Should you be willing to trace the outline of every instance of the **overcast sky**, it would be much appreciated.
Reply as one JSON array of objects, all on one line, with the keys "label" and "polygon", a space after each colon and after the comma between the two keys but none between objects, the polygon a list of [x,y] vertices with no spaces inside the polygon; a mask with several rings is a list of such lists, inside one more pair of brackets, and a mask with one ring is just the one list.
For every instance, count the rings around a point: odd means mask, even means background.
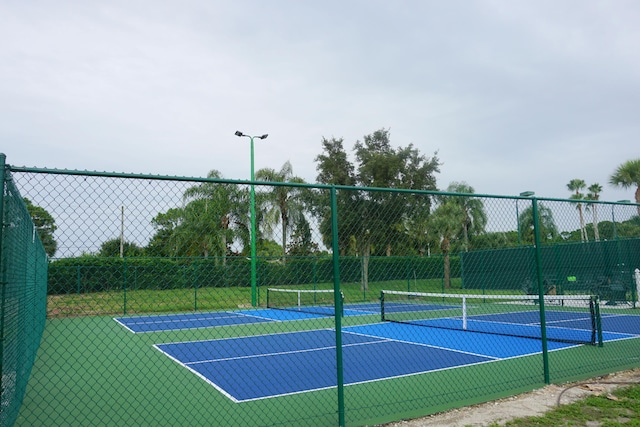
[{"label": "overcast sky", "polygon": [[569,197],[566,183],[575,178],[603,185],[602,200],[633,199],[633,189],[615,190],[607,182],[617,166],[640,155],[640,1],[595,1],[585,0],[519,1],[397,0],[375,1],[230,0],[144,1],[0,0],[0,148],[11,165],[204,177],[210,169],[218,169],[226,179],[250,179],[250,140],[233,136],[236,129],[254,135],[269,133],[268,139],[255,143],[255,168],[279,168],[289,159],[295,175],[315,183],[317,175],[315,157],[321,153],[321,138],[343,138],[350,154],[355,142],[381,128],[389,129],[394,147],[412,144],[428,157],[437,152],[442,164],[437,186],[444,190],[451,181],[467,181],[477,193],[515,195],[528,189],[543,197]]}]

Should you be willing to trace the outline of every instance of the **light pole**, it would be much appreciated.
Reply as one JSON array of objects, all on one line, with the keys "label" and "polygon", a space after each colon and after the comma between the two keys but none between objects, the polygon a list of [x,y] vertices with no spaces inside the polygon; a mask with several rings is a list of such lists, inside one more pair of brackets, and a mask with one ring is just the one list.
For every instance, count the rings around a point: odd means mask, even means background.
[{"label": "light pole", "polygon": [[251,182],[250,193],[250,217],[251,229],[250,234],[251,268],[251,302],[252,306],[256,307],[258,303],[257,298],[257,273],[256,269],[257,265],[256,252],[256,224],[255,201],[255,190],[253,182],[255,178],[254,175],[254,138],[263,139],[267,138],[269,134],[265,134],[258,136],[251,136],[236,130],[235,135],[239,137],[246,137],[250,139],[250,178]]}]

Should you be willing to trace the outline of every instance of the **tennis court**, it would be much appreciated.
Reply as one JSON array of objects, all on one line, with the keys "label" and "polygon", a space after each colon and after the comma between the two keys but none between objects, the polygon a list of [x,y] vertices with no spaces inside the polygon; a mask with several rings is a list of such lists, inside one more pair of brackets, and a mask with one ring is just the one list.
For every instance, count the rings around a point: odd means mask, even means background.
[{"label": "tennis court", "polygon": [[[327,314],[322,314],[302,311],[275,309],[260,309],[218,312],[171,314],[172,315],[154,315],[114,318],[117,322],[131,332],[136,333],[170,331],[240,325],[314,319],[321,318],[331,314],[327,306]],[[379,313],[379,305],[371,304],[363,304],[359,305],[353,305],[353,309],[345,307],[344,316],[368,315]]]},{"label": "tennis court", "polygon": [[[344,316],[375,315],[378,320],[382,309],[394,320],[370,323],[342,328],[344,385],[353,385],[517,358],[541,352],[539,313],[537,307],[528,304],[525,311],[520,303],[516,312],[513,305],[500,300],[502,312],[470,315],[448,315],[459,310],[457,305],[439,302],[426,304],[412,293],[410,302],[388,301],[386,305],[374,304],[346,304]],[[214,387],[232,401],[237,403],[321,390],[336,387],[338,379],[326,373],[335,372],[336,360],[336,331],[329,328],[229,338],[154,344],[155,348]],[[272,308],[209,313],[116,318],[115,320],[131,332],[152,332],[194,328],[221,327],[254,323],[298,321],[319,318],[321,314],[303,312],[298,305],[289,310]],[[557,307],[546,314],[548,350],[555,351],[594,341],[593,321],[588,310],[577,310],[573,307]],[[640,316],[607,314],[602,316],[602,340],[608,342],[638,337],[632,331],[640,331]],[[473,312],[475,304],[464,307]],[[331,308],[323,305],[321,311]]]}]

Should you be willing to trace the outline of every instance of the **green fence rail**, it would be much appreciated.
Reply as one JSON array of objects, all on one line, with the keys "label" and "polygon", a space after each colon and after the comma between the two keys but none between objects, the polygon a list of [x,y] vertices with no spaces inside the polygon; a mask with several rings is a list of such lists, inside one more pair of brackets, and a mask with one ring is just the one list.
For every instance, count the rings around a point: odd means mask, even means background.
[{"label": "green fence rail", "polygon": [[[38,280],[47,280],[47,292],[27,299],[46,312],[46,325],[14,425],[180,425],[281,426],[370,425],[411,418],[503,397],[555,383],[582,379],[640,366],[640,311],[637,304],[640,270],[640,220],[636,204],[370,188],[59,170],[8,166],[5,188],[13,182],[27,201],[49,257],[45,272],[38,272]],[[251,188],[255,191],[255,217],[251,216]]]},{"label": "green fence rail", "polygon": [[0,172],[3,191],[0,194],[0,216],[2,223],[0,230],[0,419],[0,425],[5,426],[13,425],[18,416],[45,325],[47,276],[47,257],[25,204],[14,184],[10,173],[5,168],[5,157],[0,155]]}]

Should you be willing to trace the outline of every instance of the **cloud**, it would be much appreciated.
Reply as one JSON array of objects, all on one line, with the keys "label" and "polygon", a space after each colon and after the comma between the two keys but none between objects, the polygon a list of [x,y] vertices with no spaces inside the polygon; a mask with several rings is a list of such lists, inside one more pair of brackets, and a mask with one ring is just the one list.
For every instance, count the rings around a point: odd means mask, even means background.
[{"label": "cloud", "polygon": [[604,185],[603,200],[632,199],[631,192],[611,189],[606,182],[617,165],[636,156],[640,129],[635,116],[640,99],[640,59],[635,52],[640,40],[640,6],[631,1],[611,3],[583,1],[521,3],[502,0],[437,2],[397,1],[359,1],[310,3],[291,1],[185,2],[116,1],[103,4],[64,0],[57,2],[5,2],[0,5],[0,136],[9,163],[64,168],[204,176],[211,169],[219,169],[226,178],[246,179],[249,175],[249,142],[233,137],[234,130],[271,136],[256,145],[256,167],[278,168],[289,159],[296,174],[313,183],[316,176],[314,159],[321,151],[321,137],[343,137],[348,150],[363,136],[383,127],[390,129],[392,143],[400,147],[412,143],[426,156],[437,152],[444,165],[437,184],[443,189],[452,181],[466,181],[480,193],[513,194],[532,189],[540,196],[567,197],[566,183],[575,177]]}]

